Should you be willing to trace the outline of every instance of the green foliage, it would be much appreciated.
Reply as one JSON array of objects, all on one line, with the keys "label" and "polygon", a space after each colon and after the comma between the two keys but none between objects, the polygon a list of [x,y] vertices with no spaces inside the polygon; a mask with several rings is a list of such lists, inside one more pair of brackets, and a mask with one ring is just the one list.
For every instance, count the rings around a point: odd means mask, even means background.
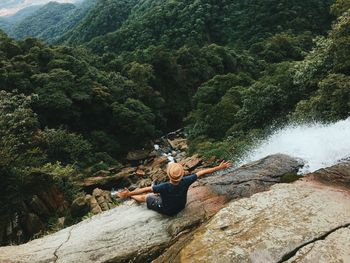
[{"label": "green foliage", "polygon": [[112,104],[113,120],[113,124],[118,126],[123,134],[128,135],[126,134],[133,135],[128,138],[128,142],[123,142],[123,144],[128,143],[132,143],[129,138],[131,137],[138,142],[142,142],[155,136],[155,127],[153,123],[155,119],[155,115],[152,113],[151,109],[138,100],[128,98],[125,103],[121,104],[116,103]]},{"label": "green foliage", "polygon": [[78,22],[84,18],[95,3],[95,0],[85,0],[81,5],[77,6],[70,4],[50,2],[34,12],[31,12],[30,15],[26,15],[21,19],[19,18],[17,23],[14,23],[8,32],[13,38],[22,39],[26,37],[35,37],[40,38],[50,43],[55,42],[67,32],[75,27],[78,23]]},{"label": "green foliage", "polygon": [[70,31],[66,31],[67,33],[62,36],[58,41],[62,43],[73,44],[80,44],[85,43],[96,37],[112,32],[118,29],[129,16],[133,7],[139,0],[99,0],[96,4],[82,20]]},{"label": "green foliage", "polygon": [[349,116],[350,108],[350,76],[346,76],[341,74],[331,74],[326,78],[319,82],[319,88],[311,98],[307,100],[303,100],[297,104],[296,110],[293,114],[292,118],[300,120],[312,120],[335,121],[341,119],[345,119]]},{"label": "green foliage", "polygon": [[194,142],[192,142],[191,150],[194,154],[194,152],[198,153],[205,158],[208,159],[213,156],[218,159],[231,159],[232,151],[233,151],[232,146],[229,142],[225,141],[220,142],[222,141],[217,142],[211,141],[207,138],[199,138],[198,143]]},{"label": "green foliage", "polygon": [[231,74],[216,77],[201,86],[194,97],[195,104],[195,108],[189,115],[187,119],[190,139],[201,135],[218,140],[222,139],[231,134],[242,130],[247,131],[254,129],[262,129],[273,123],[273,121],[282,117],[292,109],[302,95],[298,89],[293,87],[290,68],[294,64],[286,63],[281,63],[267,68],[264,76],[255,81],[247,75],[242,73],[237,75]]},{"label": "green foliage", "polygon": [[302,175],[298,175],[297,173],[288,173],[284,175],[281,178],[281,182],[284,183],[291,183],[298,180],[302,178]]},{"label": "green foliage", "polygon": [[[232,44],[239,44],[244,46],[256,43],[277,33],[286,32],[297,34],[304,32],[324,33],[327,29],[332,18],[328,11],[333,0],[291,1],[278,1],[274,0],[266,1],[226,1],[214,2],[210,0],[190,1],[162,1],[148,0],[139,2],[132,8],[131,13],[121,26],[116,27],[112,33],[93,38],[88,45],[92,49],[100,52],[111,51],[116,52],[147,48],[151,45],[163,45],[170,48],[179,48],[184,45],[203,45],[214,43],[222,45]],[[85,30],[94,29],[94,26],[85,26]],[[121,21],[117,12],[115,20]],[[91,32],[87,33],[91,35],[98,35]]]},{"label": "green foliage", "polygon": [[[39,41],[32,39],[17,42],[2,35],[0,43],[0,50],[5,58],[1,61],[0,78],[2,82],[2,89],[10,91],[15,88],[29,96],[35,92],[37,99],[31,103],[31,109],[38,114],[40,127],[47,127],[51,129],[58,129],[63,125],[68,133],[72,131],[82,135],[96,145],[91,145],[99,152],[107,152],[115,158],[119,157],[130,149],[142,146],[147,140],[160,133],[159,130],[164,127],[164,101],[159,92],[155,91],[149,84],[153,79],[153,68],[150,64],[133,62],[126,63],[122,73],[105,71],[98,58],[83,49],[60,47],[46,47]],[[74,157],[69,154],[63,157],[63,153],[53,155],[53,160],[71,163],[84,160],[80,157]],[[105,138],[101,139],[90,135],[95,131],[101,131]],[[129,133],[129,127],[143,130]],[[69,144],[65,146],[64,142],[58,142],[63,147],[70,148]]]},{"label": "green foliage", "polygon": [[33,97],[18,94],[16,95],[4,91],[0,91],[0,139],[1,137],[0,146],[0,152],[2,157],[0,162],[0,166],[4,168],[17,160],[22,155],[29,154],[35,148],[35,141],[34,137],[39,125],[36,115],[29,106]]},{"label": "green foliage", "polygon": [[47,145],[47,150],[46,152],[49,159],[53,161],[57,160],[66,163],[74,163],[85,162],[91,158],[91,151],[92,147],[90,143],[85,140],[80,134],[71,133],[66,130],[62,129],[46,129],[44,132],[44,138]]},{"label": "green foliage", "polygon": [[0,186],[2,190],[0,198],[0,207],[1,217],[10,216],[17,212],[21,211],[25,202],[29,200],[32,196],[42,189],[51,184],[58,184],[67,195],[73,188],[68,182],[75,171],[72,167],[64,167],[58,164],[54,165],[48,164],[44,164],[47,162],[44,150],[40,148],[41,141],[40,137],[39,123],[33,111],[31,110],[30,105],[33,98],[22,94],[14,94],[4,91],[0,91],[0,153],[1,157],[0,166]]},{"label": "green foliage", "polygon": [[112,156],[116,157],[120,154],[121,150],[120,145],[118,141],[118,138],[112,135],[100,130],[96,130],[98,131],[92,131],[90,134],[90,140],[94,146],[95,151],[100,152],[105,152],[111,155]]},{"label": "green foliage", "polygon": [[[186,130],[189,135],[189,153],[199,153],[206,157],[234,159],[251,146],[256,138],[267,136],[271,126],[285,123],[289,118],[297,120],[316,119],[330,121],[347,118],[350,111],[350,19],[347,1],[338,0],[332,7],[332,13],[338,17],[331,28],[332,16],[328,10],[333,0],[289,1],[242,1],[212,1],[100,0],[90,9],[94,1],[86,2],[86,9],[67,5],[49,4],[35,17],[26,17],[28,32],[52,41],[79,46],[48,46],[33,38],[17,41],[9,38],[0,31],[0,139],[0,174],[4,192],[3,200],[18,206],[33,194],[29,189],[35,183],[43,187],[47,183],[57,184],[65,191],[74,195],[70,182],[71,178],[88,176],[97,171],[120,165],[115,159],[121,158],[131,149],[140,148],[163,133],[186,125]],[[58,10],[67,6],[66,14]],[[79,176],[74,168],[85,174]],[[13,210],[5,203],[3,208]],[[24,193],[17,196],[14,192]]]},{"label": "green foliage", "polygon": [[[118,61],[131,61],[123,67],[124,74],[133,79],[138,85],[138,93],[143,94],[145,89],[150,91],[146,93],[151,95],[151,90],[146,86],[146,82],[156,90],[155,95],[159,94],[164,101],[154,96],[146,98],[145,95],[143,101],[147,101],[147,106],[152,105],[158,105],[158,110],[162,112],[165,119],[172,120],[166,124],[168,130],[178,128],[182,123],[183,119],[192,107],[192,98],[201,84],[209,80],[216,75],[232,72],[246,72],[247,78],[257,76],[262,64],[257,62],[245,52],[239,54],[232,49],[213,44],[201,48],[194,46],[189,47],[185,46],[177,50],[168,49],[162,46],[150,47],[144,50],[137,50],[118,57]],[[110,58],[109,63],[115,64],[116,59]],[[165,121],[160,120],[157,113],[158,124]],[[106,67],[114,67],[107,63]],[[144,79],[147,81],[140,81]]]},{"label": "green foliage", "polygon": [[23,188],[23,192],[29,196],[37,191],[41,188],[44,189],[52,185],[56,185],[62,193],[64,193],[65,198],[68,202],[72,202],[78,193],[78,188],[74,185],[72,181],[77,175],[77,171],[74,167],[70,165],[64,166],[59,162],[54,163],[47,163],[39,167],[32,167],[25,170],[26,183]]},{"label": "green foliage", "polygon": [[346,0],[336,0],[336,1],[331,7],[331,13],[335,15],[336,16],[341,16],[342,14],[350,9],[350,2]]},{"label": "green foliage", "polygon": [[349,115],[349,103],[350,99],[349,94],[350,60],[349,50],[350,30],[350,14],[342,12],[348,7],[345,1],[337,1],[333,8],[337,8],[342,9],[337,14],[345,13],[338,18],[337,22],[333,26],[327,38],[317,40],[318,44],[312,52],[306,57],[304,61],[297,65],[295,79],[298,81],[297,84],[306,86],[312,91],[307,98],[299,102],[294,112],[290,115],[291,119],[302,120],[307,120],[311,119],[325,121],[334,121],[347,118]]},{"label": "green foliage", "polygon": [[283,61],[290,60],[289,61],[302,60],[305,55],[307,51],[311,49],[313,45],[312,39],[313,35],[309,32],[305,32],[307,33],[296,35],[291,35],[287,33],[280,33],[273,36],[261,42],[253,44],[250,48],[251,53],[255,54],[270,63],[278,63]]}]

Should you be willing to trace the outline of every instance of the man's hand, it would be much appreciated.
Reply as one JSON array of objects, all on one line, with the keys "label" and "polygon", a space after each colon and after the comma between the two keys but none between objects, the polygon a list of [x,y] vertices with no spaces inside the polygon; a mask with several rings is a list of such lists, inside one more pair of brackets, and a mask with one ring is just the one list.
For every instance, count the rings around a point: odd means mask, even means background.
[{"label": "man's hand", "polygon": [[231,165],[231,163],[227,161],[224,160],[217,166],[220,170],[229,168]]},{"label": "man's hand", "polygon": [[209,168],[201,170],[197,172],[196,173],[198,177],[208,174],[214,173],[214,172],[228,168],[232,165],[230,164],[232,163],[223,161],[220,163],[221,164],[212,168]]},{"label": "man's hand", "polygon": [[129,197],[130,195],[130,191],[126,188],[125,187],[124,191],[118,192],[117,195],[119,198],[124,198],[122,199]]}]

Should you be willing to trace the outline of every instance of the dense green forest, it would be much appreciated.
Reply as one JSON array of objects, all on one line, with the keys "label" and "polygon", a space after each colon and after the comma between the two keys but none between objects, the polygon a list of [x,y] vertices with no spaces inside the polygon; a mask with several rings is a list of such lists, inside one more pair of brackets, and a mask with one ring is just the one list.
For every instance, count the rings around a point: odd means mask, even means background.
[{"label": "dense green forest", "polygon": [[75,27],[89,12],[96,2],[96,0],[86,0],[77,5],[65,3],[50,2],[43,6],[33,6],[22,9],[15,14],[9,17],[3,18],[0,21],[0,28],[7,32],[9,36],[18,39],[23,39],[27,37],[34,37],[39,38],[48,43],[53,43],[58,41],[65,34]]},{"label": "dense green forest", "polygon": [[[115,50],[132,50],[138,48],[144,48],[150,45],[156,45],[163,44],[168,47],[179,48],[185,44],[200,45],[211,43],[216,43],[222,45],[246,45],[279,32],[287,31],[299,33],[305,31],[322,31],[322,25],[326,25],[329,18],[327,11],[330,1],[269,1],[212,1],[208,0],[194,1],[156,1],[151,0],[141,2],[134,14],[120,29],[105,36],[93,40],[88,46],[98,51]],[[321,27],[315,28],[315,24],[320,25]]]},{"label": "dense green forest", "polygon": [[[30,35],[42,38],[43,42],[32,37],[17,41],[2,32],[0,36],[0,151],[1,215],[10,215],[21,209],[21,204],[33,194],[30,186],[34,184],[54,183],[61,187],[70,200],[77,191],[70,183],[75,177],[84,177],[122,161],[128,151],[141,148],[168,131],[184,127],[189,135],[190,153],[197,152],[205,156],[230,157],[239,155],[253,139],[265,135],[271,125],[282,125],[290,121],[304,121],[311,120],[332,121],[348,118],[350,110],[350,8],[348,1],[311,0],[307,1],[256,1],[213,1],[209,0],[189,1],[155,1],[99,0],[83,12],[72,13],[69,19],[56,23],[56,16],[77,9],[71,5],[58,5],[67,10],[54,13],[40,9],[41,15],[26,17],[18,26],[19,38]],[[40,24],[49,24],[47,31],[40,29]],[[57,43],[50,46],[43,41]]]},{"label": "dense green forest", "polygon": [[[22,9],[20,10],[16,13],[10,16],[4,17],[0,17],[0,29],[1,29],[8,33],[11,31],[11,27],[15,24],[23,20],[27,17],[34,13],[36,11],[42,7],[39,5],[34,5]],[[0,7],[1,9],[1,5]]]}]

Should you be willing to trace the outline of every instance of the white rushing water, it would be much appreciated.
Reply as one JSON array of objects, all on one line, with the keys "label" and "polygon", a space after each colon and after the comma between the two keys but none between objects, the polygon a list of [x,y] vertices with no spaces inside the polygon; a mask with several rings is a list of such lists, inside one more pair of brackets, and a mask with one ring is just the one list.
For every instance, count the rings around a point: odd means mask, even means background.
[{"label": "white rushing water", "polygon": [[290,125],[282,129],[276,131],[265,140],[246,154],[241,160],[239,164],[242,164],[256,160],[272,154],[281,153],[300,158],[304,160],[306,164],[301,173],[311,172],[321,168],[328,167],[335,164],[341,160],[350,157],[350,118],[330,124],[321,124],[317,123],[300,125]]}]

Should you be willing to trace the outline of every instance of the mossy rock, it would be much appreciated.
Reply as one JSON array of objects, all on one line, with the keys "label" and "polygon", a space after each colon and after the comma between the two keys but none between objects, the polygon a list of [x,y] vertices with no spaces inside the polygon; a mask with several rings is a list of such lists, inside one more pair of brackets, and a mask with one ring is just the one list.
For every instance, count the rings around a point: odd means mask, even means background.
[{"label": "mossy rock", "polygon": [[301,177],[302,179],[302,176],[297,174],[298,173],[287,173],[281,177],[281,183],[291,183],[296,181],[300,179]]}]

